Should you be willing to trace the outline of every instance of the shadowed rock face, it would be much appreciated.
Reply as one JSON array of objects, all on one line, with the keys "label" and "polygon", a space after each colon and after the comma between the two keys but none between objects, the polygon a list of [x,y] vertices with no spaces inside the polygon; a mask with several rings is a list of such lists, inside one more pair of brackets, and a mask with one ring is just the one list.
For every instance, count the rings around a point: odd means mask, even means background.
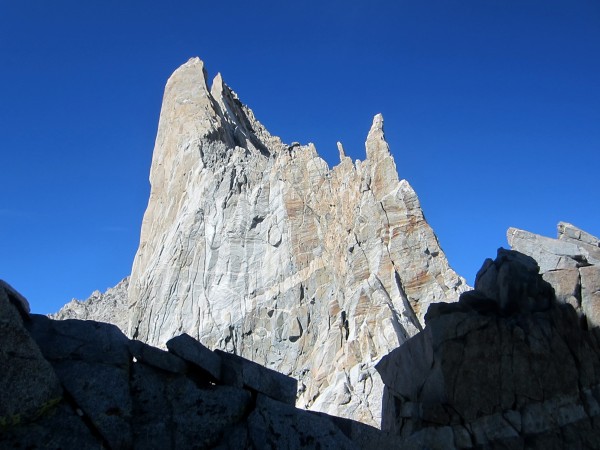
[{"label": "shadowed rock face", "polygon": [[457,303],[431,305],[425,319],[426,325],[424,330],[382,359],[377,366],[386,387],[381,428],[402,437],[407,448],[546,448],[549,444],[556,448],[597,448],[600,441],[600,335],[598,328],[589,331],[581,325],[574,308],[568,304],[557,302],[551,285],[538,273],[539,267],[533,258],[514,251],[500,249],[495,260],[486,260],[476,279],[474,291],[463,293]]},{"label": "shadowed rock face", "polygon": [[140,243],[133,266],[129,290],[129,336],[161,347],[172,337],[184,332],[208,346],[240,355],[299,380],[298,406],[379,424],[381,384],[372,364],[421,329],[423,317],[432,301],[454,302],[466,287],[464,280],[451,270],[431,228],[426,223],[416,195],[406,180],[400,180],[383,133],[383,118],[377,114],[366,139],[366,160],[351,162],[340,145],[340,163],[331,170],[312,145],[286,145],[268,132],[217,75],[209,89],[203,63],[196,57],[173,73],[166,86],[151,170],[151,194],[142,225]]},{"label": "shadowed rock face", "polygon": [[301,410],[294,407],[298,381],[234,355],[212,352],[187,335],[176,337],[167,343],[169,353],[128,338],[114,325],[82,320],[53,320],[41,315],[29,315],[27,302],[14,290],[0,280],[0,448],[34,448],[75,450],[91,448],[122,449],[250,449],[283,448],[360,449],[366,441],[391,449],[397,438],[360,423]]}]

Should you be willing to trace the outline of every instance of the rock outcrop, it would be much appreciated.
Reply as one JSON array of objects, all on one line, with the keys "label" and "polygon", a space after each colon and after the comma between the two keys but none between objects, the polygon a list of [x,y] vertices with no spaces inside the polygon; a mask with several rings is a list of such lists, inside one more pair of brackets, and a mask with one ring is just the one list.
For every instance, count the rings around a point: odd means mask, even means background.
[{"label": "rock outcrop", "polygon": [[396,438],[364,424],[294,408],[297,381],[237,356],[213,352],[185,334],[167,342],[168,352],[128,338],[114,325],[82,320],[54,320],[41,315],[30,315],[26,301],[7,284],[0,282],[0,448],[33,448],[73,450],[92,448],[121,449],[250,449],[285,448],[357,449],[368,448],[369,442],[387,449],[395,446]]},{"label": "rock outcrop", "polygon": [[299,380],[298,406],[350,417],[372,424],[379,424],[381,384],[372,364],[420,330],[429,304],[455,301],[467,287],[464,280],[451,269],[408,181],[398,179],[395,163],[384,137],[382,116],[376,115],[366,141],[366,160],[352,162],[339,144],[340,163],[331,170],[312,145],[286,145],[270,134],[218,75],[209,89],[203,63],[195,57],[173,73],[166,86],[150,174],[151,191],[129,285],[130,336],[159,347],[183,331],[209,347],[240,355]]},{"label": "rock outcrop", "polygon": [[477,275],[474,291],[463,293],[456,304],[431,304],[425,319],[426,325],[424,330],[382,359],[377,367],[386,386],[382,424],[382,429],[392,432],[403,439],[402,448],[515,448],[600,448],[600,328],[589,330],[581,326],[574,308],[569,304],[556,301],[552,287],[538,274],[539,268],[534,259],[519,252],[500,249],[495,261],[487,260]]},{"label": "rock outcrop", "polygon": [[575,309],[584,325],[588,327],[596,327],[600,325],[600,240],[594,236],[568,223],[560,222],[558,226],[558,239],[549,238],[514,228],[510,228],[507,233],[508,242],[512,249],[528,255],[535,259],[539,265],[543,278],[553,286],[558,302],[571,304]]},{"label": "rock outcrop", "polygon": [[88,299],[84,300],[73,299],[63,307],[56,313],[48,315],[50,318],[60,320],[70,319],[89,320],[110,323],[117,326],[121,331],[126,332],[128,327],[129,318],[128,313],[128,300],[127,293],[129,285],[129,277],[126,277],[115,286],[108,289],[103,293],[97,290],[92,293]]}]

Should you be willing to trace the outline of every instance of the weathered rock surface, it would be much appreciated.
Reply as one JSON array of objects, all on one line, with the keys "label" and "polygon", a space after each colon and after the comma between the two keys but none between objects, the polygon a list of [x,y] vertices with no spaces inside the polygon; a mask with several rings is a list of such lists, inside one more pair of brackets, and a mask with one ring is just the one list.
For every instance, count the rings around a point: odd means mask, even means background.
[{"label": "weathered rock surface", "polygon": [[558,239],[553,239],[510,227],[507,233],[507,238],[511,248],[534,258],[539,265],[543,278],[550,283],[554,290],[558,301],[572,305],[583,322],[589,327],[596,327],[600,325],[600,240],[594,236],[568,223],[560,222],[558,226]]},{"label": "weathered rock surface", "polygon": [[425,220],[416,195],[407,180],[400,180],[383,134],[383,117],[376,115],[366,141],[366,160],[351,162],[339,145],[341,162],[331,170],[312,144],[287,146],[268,132],[217,75],[209,89],[202,61],[196,58],[187,62],[173,74],[166,85],[151,169],[151,195],[142,225],[140,243],[133,266],[129,290],[130,336],[159,347],[183,331],[208,346],[237,354],[299,380],[298,406],[341,415],[378,425],[382,384],[372,364],[420,330],[426,309],[432,302],[455,301],[467,287],[464,280],[451,270],[435,236]]},{"label": "weathered rock surface", "polygon": [[[174,340],[179,356],[130,340],[113,325],[91,321],[71,320],[56,321],[40,315],[29,315],[26,301],[5,283],[0,283],[0,448],[80,449],[85,448],[129,449],[248,449],[283,448],[360,449],[367,438],[376,441],[384,448],[391,448],[396,438],[364,424],[297,409],[288,403],[295,398],[295,381],[235,355],[234,379],[242,374],[243,383],[235,386],[223,383],[206,371],[197,369],[221,363],[219,378],[226,379],[231,368],[229,356],[201,347],[201,352],[188,350],[200,346],[188,336]],[[275,380],[274,375],[279,380],[274,387],[266,386]]]},{"label": "weathered rock surface", "polygon": [[517,252],[500,249],[496,260],[486,260],[476,279],[475,290],[463,293],[457,303],[431,305],[425,319],[426,325],[424,330],[382,359],[377,366],[386,387],[382,424],[382,429],[390,431],[403,438],[402,448],[600,448],[600,329],[583,329],[572,305],[555,301],[551,286],[540,276],[535,259]]},{"label": "weathered rock surface", "polygon": [[114,324],[123,332],[127,332],[128,322],[128,304],[127,293],[129,285],[129,277],[126,277],[114,287],[107,289],[103,294],[99,291],[94,291],[88,299],[81,301],[74,298],[56,313],[48,315],[50,318],[62,320],[69,319],[92,320]]}]

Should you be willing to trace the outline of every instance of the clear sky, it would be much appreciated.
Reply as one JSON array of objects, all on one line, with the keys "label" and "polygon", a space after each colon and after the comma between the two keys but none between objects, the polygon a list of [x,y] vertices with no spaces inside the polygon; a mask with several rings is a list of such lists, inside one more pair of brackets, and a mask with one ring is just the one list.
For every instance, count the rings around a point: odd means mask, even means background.
[{"label": "clear sky", "polygon": [[94,289],[105,290],[129,274],[149,193],[148,176],[164,85],[171,72],[194,55],[203,59],[212,78],[218,71],[269,130],[286,141],[313,142],[331,167],[339,161],[335,142],[340,140],[351,158],[365,159],[364,142],[374,114],[383,112],[386,132],[400,174],[416,189],[425,213],[453,267],[471,283],[485,258],[495,256],[497,247],[506,246],[505,232],[510,225],[555,238],[557,221],[565,220],[600,236],[599,188],[600,144],[600,4],[597,0],[329,1],[95,1],[0,0],[0,275],[28,298],[35,313],[54,312],[72,298],[86,298]]}]

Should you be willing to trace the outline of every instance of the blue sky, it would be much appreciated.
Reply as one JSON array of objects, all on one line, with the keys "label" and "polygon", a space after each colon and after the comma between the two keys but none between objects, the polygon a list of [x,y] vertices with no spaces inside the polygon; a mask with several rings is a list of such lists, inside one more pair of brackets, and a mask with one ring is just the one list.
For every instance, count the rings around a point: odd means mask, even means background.
[{"label": "blue sky", "polygon": [[600,3],[596,0],[551,1],[545,0],[259,2],[151,1],[0,1],[0,253],[0,276],[29,298],[33,312],[50,313],[74,297],[85,298],[94,290],[113,286],[130,272],[149,191],[148,175],[164,85],[170,73],[192,56],[203,58],[212,78],[218,71],[269,130],[287,142],[313,142],[331,166],[339,162],[335,142],[340,139],[350,157],[364,159],[364,141],[374,115],[381,112],[400,176],[412,184],[452,266],[471,283],[484,259],[506,244],[505,232],[510,225],[555,237],[557,221],[565,220],[599,236],[600,96]]}]

